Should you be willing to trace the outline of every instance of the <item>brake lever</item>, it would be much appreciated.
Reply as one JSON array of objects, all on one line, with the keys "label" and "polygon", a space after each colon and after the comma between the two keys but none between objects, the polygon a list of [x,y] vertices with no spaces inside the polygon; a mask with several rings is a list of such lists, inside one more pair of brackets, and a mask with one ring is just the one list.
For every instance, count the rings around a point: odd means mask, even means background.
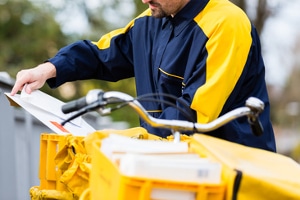
[{"label": "brake lever", "polygon": [[252,112],[248,117],[248,121],[250,125],[252,131],[254,135],[258,136],[262,135],[264,130],[263,129],[262,125],[259,119],[259,115],[264,109],[264,103],[260,100],[256,98],[252,97],[249,97],[246,102],[246,106],[249,107]]},{"label": "brake lever", "polygon": [[264,130],[263,129],[261,122],[259,121],[258,117],[253,118],[249,117],[248,120],[249,123],[252,131],[255,136],[259,136],[262,135]]}]

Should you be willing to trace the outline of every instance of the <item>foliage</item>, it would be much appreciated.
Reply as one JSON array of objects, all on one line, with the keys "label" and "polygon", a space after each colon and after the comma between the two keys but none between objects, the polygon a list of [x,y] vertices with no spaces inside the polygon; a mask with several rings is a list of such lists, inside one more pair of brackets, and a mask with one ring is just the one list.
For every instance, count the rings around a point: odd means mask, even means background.
[{"label": "foliage", "polygon": [[7,71],[11,76],[15,76],[16,72],[23,68],[26,68],[34,66],[38,63],[42,62],[55,54],[59,47],[65,45],[66,38],[61,31],[59,26],[50,13],[43,12],[35,7],[29,2],[26,0],[21,1],[7,1],[0,4],[0,47],[1,51],[0,58],[0,71]]},{"label": "foliage", "polygon": [[[52,13],[47,12],[36,7],[27,0],[20,1],[1,1],[0,6],[0,47],[1,51],[0,58],[0,71],[7,71],[13,78],[19,70],[33,67],[42,62],[55,55],[55,54],[60,47],[66,45],[67,37],[63,34],[59,25],[53,17]],[[55,94],[46,86],[44,88],[49,94]]]}]

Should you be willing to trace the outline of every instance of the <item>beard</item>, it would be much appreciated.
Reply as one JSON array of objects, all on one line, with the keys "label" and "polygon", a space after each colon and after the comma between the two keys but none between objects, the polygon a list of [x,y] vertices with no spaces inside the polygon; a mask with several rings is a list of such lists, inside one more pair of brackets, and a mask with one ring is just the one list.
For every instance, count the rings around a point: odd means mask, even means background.
[{"label": "beard", "polygon": [[169,16],[167,13],[166,13],[161,9],[151,9],[151,15],[156,18],[161,18]]},{"label": "beard", "polygon": [[151,3],[150,5],[151,15],[156,18],[161,18],[169,16],[169,14],[165,12],[162,8],[160,4],[154,3],[152,3],[152,7],[153,6],[151,9]]}]

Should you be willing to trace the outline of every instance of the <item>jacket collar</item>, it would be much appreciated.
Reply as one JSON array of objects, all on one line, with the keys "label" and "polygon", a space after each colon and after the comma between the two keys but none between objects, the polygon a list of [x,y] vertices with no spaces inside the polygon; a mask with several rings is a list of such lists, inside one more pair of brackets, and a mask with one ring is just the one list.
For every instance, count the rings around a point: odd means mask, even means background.
[{"label": "jacket collar", "polygon": [[166,28],[166,26],[170,21],[174,28],[174,35],[175,37],[192,21],[205,7],[209,1],[210,0],[190,0],[185,7],[181,10],[172,18],[171,16],[163,18],[162,29]]}]

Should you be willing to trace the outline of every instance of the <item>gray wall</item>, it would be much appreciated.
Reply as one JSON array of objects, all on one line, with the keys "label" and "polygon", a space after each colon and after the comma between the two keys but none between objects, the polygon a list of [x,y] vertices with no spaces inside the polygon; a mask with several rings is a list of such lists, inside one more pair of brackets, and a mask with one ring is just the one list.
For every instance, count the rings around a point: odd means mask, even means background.
[{"label": "gray wall", "polygon": [[4,93],[5,92],[10,92],[13,81],[11,79],[7,79],[0,76],[0,155],[0,199],[15,200],[23,200],[30,199],[29,194],[29,190],[31,186],[39,185],[38,173],[39,163],[39,137],[41,132],[51,132],[50,130],[39,122],[29,114],[20,108],[11,107]]},{"label": "gray wall", "polygon": [[[39,186],[39,180],[38,175],[39,169],[40,135],[42,133],[52,133],[52,131],[23,109],[10,106],[4,92],[10,92],[11,89],[14,82],[11,78],[3,76],[3,73],[0,72],[0,149],[0,200],[30,200],[29,189],[33,186]],[[101,117],[96,113],[90,113],[84,117],[94,128],[99,129],[111,128],[120,129],[128,128],[127,124],[123,122],[117,123],[112,123],[109,117]]]}]

